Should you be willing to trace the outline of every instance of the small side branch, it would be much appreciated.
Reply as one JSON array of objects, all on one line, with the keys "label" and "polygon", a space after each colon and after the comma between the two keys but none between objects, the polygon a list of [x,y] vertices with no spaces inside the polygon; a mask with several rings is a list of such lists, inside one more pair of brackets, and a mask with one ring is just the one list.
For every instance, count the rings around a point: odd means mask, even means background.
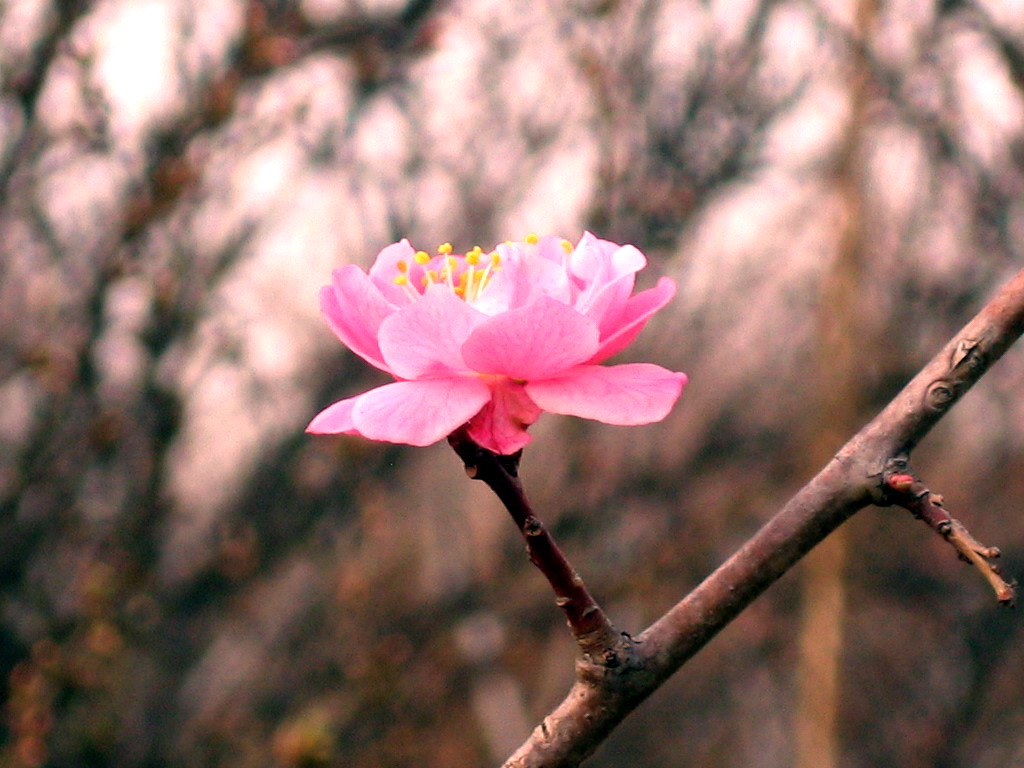
[{"label": "small side branch", "polygon": [[616,630],[590,593],[585,584],[558,546],[551,534],[534,512],[526,496],[518,475],[519,453],[508,456],[499,455],[483,448],[469,438],[464,430],[459,430],[448,437],[450,445],[463,461],[469,477],[487,483],[510,513],[524,539],[529,559],[546,577],[555,594],[555,602],[564,613],[584,660],[606,668],[614,668],[624,661],[621,657],[630,646]]},{"label": "small side branch", "polygon": [[941,495],[933,493],[916,477],[906,472],[896,472],[888,475],[885,482],[892,498],[892,503],[909,511],[917,518],[923,521],[950,544],[956,551],[961,559],[975,567],[985,578],[993,589],[999,602],[1005,605],[1012,605],[1015,598],[1015,585],[1007,582],[1001,577],[998,567],[989,561],[999,557],[999,548],[985,546],[976,540],[962,523],[951,517],[944,507]]}]

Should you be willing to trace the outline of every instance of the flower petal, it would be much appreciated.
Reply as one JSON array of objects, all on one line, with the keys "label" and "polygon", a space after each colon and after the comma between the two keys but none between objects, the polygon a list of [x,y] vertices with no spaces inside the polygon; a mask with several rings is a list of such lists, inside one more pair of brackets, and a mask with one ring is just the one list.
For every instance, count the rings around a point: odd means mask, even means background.
[{"label": "flower petal", "polygon": [[667,415],[680,395],[687,380],[686,374],[671,371],[652,364],[641,363],[615,366],[582,365],[557,377],[527,383],[525,389],[530,398],[544,411],[598,420],[608,424],[627,425],[645,424],[659,421]]},{"label": "flower petal", "polygon": [[489,315],[494,315],[526,306],[542,296],[547,296],[566,304],[571,300],[571,285],[565,267],[561,264],[532,252],[537,246],[524,243],[500,244],[497,248],[501,260],[485,288],[473,303],[474,307]]},{"label": "flower petal", "polygon": [[614,251],[620,248],[617,244],[597,238],[589,232],[585,232],[570,257],[570,266],[572,274],[576,277],[588,283],[595,280],[601,280],[607,272],[607,266]]},{"label": "flower petal", "polygon": [[431,287],[420,300],[394,313],[381,323],[379,334],[380,348],[384,359],[395,376],[406,379],[442,376],[469,370],[462,356],[461,348],[475,326],[481,323],[487,317],[453,294],[447,286],[437,285]]},{"label": "flower petal", "polygon": [[607,283],[592,283],[581,293],[574,303],[575,309],[590,319],[598,326],[601,336],[607,336],[617,330],[616,322],[621,317],[623,309],[630,298],[635,283],[635,274],[625,273]]},{"label": "flower petal", "polygon": [[402,273],[398,266],[400,262],[405,262],[410,283],[414,288],[419,285],[418,281],[422,275],[422,269],[414,260],[415,251],[406,238],[382,249],[378,254],[368,273],[370,278],[386,298],[394,304],[402,306],[411,302],[412,298],[409,291],[396,284],[393,280]]},{"label": "flower petal", "polygon": [[530,305],[487,318],[475,328],[462,348],[463,357],[470,368],[480,373],[504,375],[514,379],[528,380],[553,376],[592,357],[598,348],[598,332],[596,326],[569,306],[543,295]]},{"label": "flower petal", "polygon": [[621,314],[614,319],[607,315],[602,319],[602,339],[598,351],[587,363],[599,363],[627,347],[637,336],[652,316],[672,299],[676,292],[676,284],[671,278],[661,277],[655,287],[634,295],[622,305]]},{"label": "flower petal", "polygon": [[539,418],[541,410],[527,395],[522,385],[503,378],[493,384],[491,400],[469,422],[468,436],[479,445],[498,454],[509,455],[519,450],[529,443],[532,437],[525,430]]},{"label": "flower petal", "polygon": [[442,439],[473,417],[491,398],[491,390],[484,381],[476,377],[454,377],[450,378],[395,382],[369,391],[358,397],[352,412],[352,420],[358,433],[370,439],[421,446],[429,445]]},{"label": "flower petal", "polygon": [[354,265],[348,265],[333,272],[333,284],[321,289],[320,296],[321,309],[333,331],[347,347],[371,364],[385,371],[390,371],[382,356],[377,340],[378,329],[385,318],[397,309],[388,301],[360,268]]},{"label": "flower petal", "polygon": [[352,420],[352,411],[358,396],[336,402],[317,414],[307,427],[305,432],[313,434],[358,434]]}]

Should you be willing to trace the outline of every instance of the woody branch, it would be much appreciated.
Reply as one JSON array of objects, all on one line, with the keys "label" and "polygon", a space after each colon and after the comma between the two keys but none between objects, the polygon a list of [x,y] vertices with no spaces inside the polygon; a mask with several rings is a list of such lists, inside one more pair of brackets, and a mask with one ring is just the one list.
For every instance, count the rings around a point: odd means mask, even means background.
[{"label": "woody branch", "polygon": [[[839,453],[736,553],[637,638],[627,663],[614,665],[577,665],[577,680],[562,703],[546,718],[506,763],[504,768],[566,768],[577,765],[595,750],[620,721],[740,613],[752,601],[849,517],[870,504],[886,505],[908,501],[892,494],[893,467],[904,467],[913,448],[1024,331],[1024,273],[1023,269],[916,375],[882,412],[840,449]],[[961,534],[967,548],[960,554],[985,558],[994,553]],[[1001,600],[1009,601],[996,583],[992,582]]]}]

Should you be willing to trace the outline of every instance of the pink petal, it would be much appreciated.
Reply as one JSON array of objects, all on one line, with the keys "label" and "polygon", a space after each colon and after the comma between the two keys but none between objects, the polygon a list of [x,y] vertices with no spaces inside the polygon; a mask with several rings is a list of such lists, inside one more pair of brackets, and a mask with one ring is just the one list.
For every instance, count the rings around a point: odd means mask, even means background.
[{"label": "pink petal", "polygon": [[451,378],[396,382],[369,391],[358,397],[352,412],[353,423],[360,434],[370,439],[421,446],[437,442],[471,419],[490,400],[491,390],[484,381],[476,377],[453,377]]},{"label": "pink petal", "polygon": [[607,336],[617,330],[616,322],[621,318],[622,312],[632,293],[635,281],[635,275],[628,272],[607,283],[592,283],[582,292],[573,305],[576,310],[593,321],[598,327],[601,336]]},{"label": "pink petal", "polygon": [[542,296],[549,296],[567,305],[571,297],[571,286],[565,268],[560,264],[529,251],[536,247],[527,244],[515,243],[510,245],[500,244],[497,249],[502,260],[479,298],[472,305],[486,314],[493,315],[520,308],[532,303]]},{"label": "pink petal", "polygon": [[526,393],[522,385],[507,379],[503,379],[493,383],[491,400],[470,420],[468,434],[476,443],[498,454],[508,455],[516,452],[530,442],[531,437],[525,430],[539,418],[541,411]]},{"label": "pink petal", "polygon": [[606,315],[603,319],[602,338],[598,351],[587,363],[598,363],[610,357],[628,346],[637,336],[652,316],[672,299],[676,292],[676,284],[671,278],[661,277],[655,287],[632,296],[622,307],[620,316],[614,319]]},{"label": "pink petal", "polygon": [[626,274],[634,274],[647,266],[647,257],[633,245],[621,245],[598,238],[586,231],[572,254],[570,260],[572,275],[588,282],[595,281],[600,283],[607,282]]},{"label": "pink petal", "polygon": [[598,420],[608,424],[627,425],[645,424],[659,421],[667,415],[680,395],[687,380],[686,374],[670,371],[652,364],[641,363],[606,367],[590,365],[580,366],[560,376],[527,383],[525,389],[530,398],[544,411]]},{"label": "pink petal", "polygon": [[612,254],[619,246],[613,243],[599,239],[589,232],[585,232],[571,255],[570,262],[572,274],[581,279],[589,282],[596,279],[600,279]]},{"label": "pink petal", "polygon": [[369,271],[370,278],[386,298],[393,303],[400,306],[410,303],[412,299],[408,290],[394,283],[394,279],[402,273],[397,265],[400,261],[404,262],[409,270],[409,283],[415,287],[419,285],[419,280],[422,275],[422,268],[414,262],[415,250],[406,238],[399,242],[389,245],[380,251]]},{"label": "pink petal", "polygon": [[553,262],[561,266],[567,262],[568,256],[563,246],[565,242],[564,238],[549,235],[540,237],[535,247],[535,251],[536,255],[542,258]]},{"label": "pink petal", "polygon": [[487,317],[455,296],[447,286],[435,285],[430,288],[421,299],[397,311],[381,323],[379,335],[380,348],[384,359],[395,376],[404,379],[416,379],[449,375],[453,372],[466,372],[468,368],[462,356],[461,348],[475,326]]},{"label": "pink petal", "polygon": [[395,307],[385,299],[363,271],[354,265],[348,265],[332,272],[333,284],[322,288],[320,294],[321,309],[333,331],[347,347],[371,364],[385,371],[390,371],[382,356],[377,340],[378,329],[385,318],[395,311]]},{"label": "pink petal", "polygon": [[592,357],[598,348],[598,331],[594,324],[567,305],[547,297],[542,297],[530,305],[485,319],[471,334],[462,349],[463,357],[470,368],[480,373],[503,375],[520,380],[528,380],[553,376]]},{"label": "pink petal", "polygon": [[352,420],[352,410],[358,397],[352,397],[332,404],[315,416],[306,429],[306,433],[317,434],[358,434]]},{"label": "pink petal", "polygon": [[634,245],[627,244],[620,247],[612,253],[610,261],[613,274],[617,276],[629,273],[635,273],[643,269],[647,264],[647,257],[638,249]]}]

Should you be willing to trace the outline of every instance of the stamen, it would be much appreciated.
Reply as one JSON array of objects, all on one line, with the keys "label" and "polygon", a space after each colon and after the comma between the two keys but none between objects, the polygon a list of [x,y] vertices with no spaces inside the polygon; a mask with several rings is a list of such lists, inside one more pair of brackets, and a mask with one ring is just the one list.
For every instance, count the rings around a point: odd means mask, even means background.
[{"label": "stamen", "polygon": [[408,272],[409,267],[408,263],[403,260],[399,260],[396,264],[396,268],[400,273],[404,274]]},{"label": "stamen", "polygon": [[530,233],[525,237],[525,242],[532,245],[537,244],[540,238],[534,233]]},{"label": "stamen", "polygon": [[502,259],[496,250],[491,254],[486,268],[481,272],[476,273],[477,282],[473,291],[473,298],[477,298],[489,281],[493,271],[497,269]]},{"label": "stamen", "polygon": [[437,251],[442,254],[447,255],[451,253],[453,249],[452,243],[446,242],[438,246]]},{"label": "stamen", "polygon": [[409,277],[405,274],[399,274],[393,278],[393,283],[404,289],[404,292],[408,295],[410,299],[414,301],[418,300],[420,296],[409,282]]},{"label": "stamen", "polygon": [[572,253],[573,247],[570,241],[563,239],[561,242],[561,246],[564,252],[568,254]]},{"label": "stamen", "polygon": [[441,270],[441,277],[449,287],[454,290],[453,276],[458,264],[457,258],[453,256],[446,256],[445,263]]},{"label": "stamen", "polygon": [[415,253],[414,259],[418,265],[424,265],[428,263],[431,259],[430,255],[424,251],[420,250]]}]

